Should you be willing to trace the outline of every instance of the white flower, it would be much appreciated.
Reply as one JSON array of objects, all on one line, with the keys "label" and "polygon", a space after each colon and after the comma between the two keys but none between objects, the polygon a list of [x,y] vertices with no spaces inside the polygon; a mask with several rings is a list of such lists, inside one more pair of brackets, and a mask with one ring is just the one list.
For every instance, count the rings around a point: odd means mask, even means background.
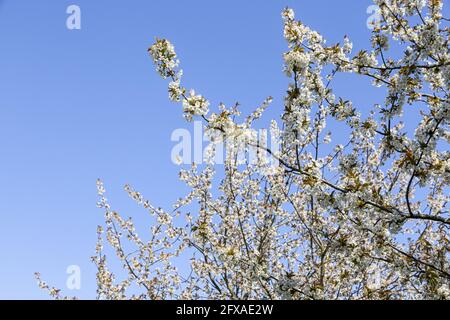
[{"label": "white flower", "polygon": [[188,98],[183,100],[183,110],[188,120],[191,120],[193,115],[200,115],[198,116],[206,115],[208,112],[209,103],[204,97],[200,95],[196,95],[194,90],[190,90]]},{"label": "white flower", "polygon": [[173,46],[168,40],[164,39],[158,39],[148,50],[152,57],[158,71],[162,77],[166,78],[174,75],[174,69],[178,66],[179,62]]},{"label": "white flower", "polygon": [[169,85],[168,89],[169,95],[169,99],[174,102],[179,102],[183,93],[183,91],[180,85],[180,81],[178,78],[178,80],[170,82]]},{"label": "white flower", "polygon": [[298,49],[294,49],[284,54],[285,67],[284,72],[289,76],[291,76],[293,72],[302,73],[308,66],[310,62],[310,58],[308,54]]},{"label": "white flower", "polygon": [[344,37],[343,52],[347,54],[351,53],[352,49],[353,49],[353,45],[349,38],[346,36]]},{"label": "white flower", "polygon": [[286,8],[282,13],[282,15],[283,19],[292,20],[294,20],[295,16],[294,11],[290,8]]}]

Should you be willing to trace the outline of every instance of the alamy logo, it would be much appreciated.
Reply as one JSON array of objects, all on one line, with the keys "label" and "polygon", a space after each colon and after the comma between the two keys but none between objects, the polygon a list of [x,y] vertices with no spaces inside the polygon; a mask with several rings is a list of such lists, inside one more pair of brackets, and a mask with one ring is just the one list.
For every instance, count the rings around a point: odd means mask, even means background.
[{"label": "alamy logo", "polygon": [[67,268],[66,273],[69,275],[66,282],[66,285],[69,290],[80,290],[81,288],[81,268],[77,265],[72,265]]},{"label": "alamy logo", "polygon": [[[171,152],[171,159],[173,163],[179,165],[184,164],[188,165],[193,163],[200,164],[207,162],[213,163],[217,165],[224,164],[227,159],[235,159],[240,163],[246,163],[250,164],[263,163],[272,167],[279,165],[279,161],[274,157],[279,151],[281,146],[280,139],[272,134],[268,138],[268,130],[264,129],[256,130],[248,129],[237,135],[233,135],[228,137],[220,136],[211,137],[211,132],[205,131],[201,121],[193,121],[193,136],[189,130],[183,128],[179,128],[173,131],[171,137],[171,141],[176,143]],[[268,148],[272,154],[267,153]]]},{"label": "alamy logo", "polygon": [[66,21],[66,25],[67,29],[72,30],[80,30],[81,28],[81,10],[79,6],[77,5],[70,5],[69,7],[68,5],[66,12],[69,16]]}]

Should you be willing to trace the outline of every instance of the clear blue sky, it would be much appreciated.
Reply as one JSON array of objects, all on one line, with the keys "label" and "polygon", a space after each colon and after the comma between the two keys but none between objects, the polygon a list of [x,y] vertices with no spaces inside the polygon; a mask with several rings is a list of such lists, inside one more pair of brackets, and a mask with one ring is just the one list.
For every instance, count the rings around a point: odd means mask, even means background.
[{"label": "clear blue sky", "polygon": [[[247,112],[270,95],[274,96],[274,114],[282,110],[282,98],[286,89],[287,80],[282,72],[282,53],[287,49],[282,36],[281,10],[287,5],[295,9],[298,17],[322,33],[330,43],[339,42],[347,33],[353,41],[355,49],[368,48],[370,31],[366,27],[368,0],[226,1],[173,1],[39,0],[0,0],[0,298],[48,298],[36,285],[33,273],[39,270],[48,282],[64,289],[66,294],[89,298],[95,297],[95,269],[89,258],[94,252],[97,224],[102,222],[102,212],[96,208],[95,180],[99,177],[103,179],[114,208],[144,226],[147,222],[146,213],[134,204],[123,191],[123,184],[130,183],[156,205],[167,207],[187,190],[178,179],[178,168],[170,161],[170,151],[174,144],[169,138],[175,128],[190,127],[181,117],[180,106],[168,102],[165,81],[157,76],[146,50],[156,36],[169,38],[175,45],[185,72],[185,85],[196,89],[210,99],[213,106],[220,102],[228,104],[239,101]],[[336,87],[357,103],[372,106],[365,99],[372,89],[360,78],[346,78]],[[70,265],[80,265],[82,273],[82,288],[78,291],[66,290],[66,268]],[[66,8],[72,4],[80,5],[82,13],[82,30],[66,29]]]}]

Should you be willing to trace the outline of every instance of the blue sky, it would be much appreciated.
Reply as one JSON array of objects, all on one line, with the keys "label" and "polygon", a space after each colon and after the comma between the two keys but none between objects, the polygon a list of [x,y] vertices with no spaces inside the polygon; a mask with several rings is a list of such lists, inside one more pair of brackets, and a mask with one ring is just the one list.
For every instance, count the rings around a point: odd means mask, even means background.
[{"label": "blue sky", "polygon": [[[173,42],[182,62],[185,87],[192,87],[209,98],[213,106],[221,102],[229,105],[238,100],[248,113],[269,95],[274,97],[274,115],[282,109],[282,99],[288,82],[282,72],[282,53],[287,49],[282,34],[281,10],[287,5],[295,9],[297,17],[323,34],[330,43],[339,42],[346,33],[353,40],[355,49],[369,48],[366,8],[373,3],[369,0],[225,1],[170,1],[42,0],[38,1],[0,0],[0,250],[0,298],[48,298],[37,286],[32,273],[39,270],[48,282],[64,289],[66,294],[87,298],[95,298],[95,269],[89,258],[94,252],[97,224],[102,222],[102,212],[96,208],[96,178],[103,178],[113,208],[144,226],[148,222],[145,212],[133,203],[123,191],[123,184],[130,183],[157,206],[167,207],[187,190],[178,179],[178,167],[171,162],[170,155],[174,143],[169,140],[175,128],[193,128],[182,119],[179,106],[168,101],[165,81],[159,78],[146,51],[155,36],[168,38]],[[344,92],[357,104],[371,106],[366,99],[373,91],[362,78],[349,77],[337,84],[336,90]],[[81,7],[82,30],[66,29],[66,8],[73,3]],[[65,289],[68,265],[80,265],[82,274],[81,291]]]}]

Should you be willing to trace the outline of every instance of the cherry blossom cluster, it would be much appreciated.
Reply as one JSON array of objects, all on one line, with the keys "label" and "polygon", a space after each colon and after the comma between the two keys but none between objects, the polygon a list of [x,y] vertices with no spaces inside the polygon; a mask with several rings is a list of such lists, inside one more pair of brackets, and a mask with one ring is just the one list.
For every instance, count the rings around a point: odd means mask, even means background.
[{"label": "cherry blossom cluster", "polygon": [[[101,299],[404,299],[448,299],[450,274],[448,255],[450,159],[449,151],[450,85],[449,20],[442,16],[443,0],[374,0],[380,9],[381,21],[373,30],[370,49],[353,53],[353,45],[348,37],[343,37],[342,43],[328,45],[323,36],[297,20],[292,9],[286,8],[282,14],[287,51],[284,55],[284,72],[291,80],[278,118],[271,121],[271,133],[281,138],[281,150],[273,150],[251,137],[250,130],[273,101],[269,98],[251,114],[242,116],[238,104],[229,108],[221,104],[214,110],[206,98],[182,87],[178,60],[172,43],[158,39],[149,51],[162,78],[170,78],[169,96],[172,101],[181,102],[186,119],[200,118],[211,136],[234,139],[239,144],[276,159],[278,166],[272,166],[262,157],[255,163],[240,161],[238,157],[229,157],[219,169],[212,160],[201,166],[194,165],[181,171],[180,178],[191,190],[169,211],[154,207],[138,192],[127,186],[130,197],[149,211],[152,218],[151,233],[141,240],[131,220],[125,220],[111,209],[104,195],[103,183],[98,182],[100,206],[105,212],[105,229],[100,228],[96,255],[98,294]],[[385,98],[372,106],[355,105],[348,97],[336,95],[332,89],[339,73],[371,79],[373,90],[384,90]],[[125,278],[121,281],[108,268],[103,247],[104,235],[125,270]],[[338,126],[348,137],[341,141],[329,131]],[[402,49],[401,57],[390,53],[392,46]],[[403,122],[408,114],[408,126]],[[53,296],[60,293],[50,289]]]}]

